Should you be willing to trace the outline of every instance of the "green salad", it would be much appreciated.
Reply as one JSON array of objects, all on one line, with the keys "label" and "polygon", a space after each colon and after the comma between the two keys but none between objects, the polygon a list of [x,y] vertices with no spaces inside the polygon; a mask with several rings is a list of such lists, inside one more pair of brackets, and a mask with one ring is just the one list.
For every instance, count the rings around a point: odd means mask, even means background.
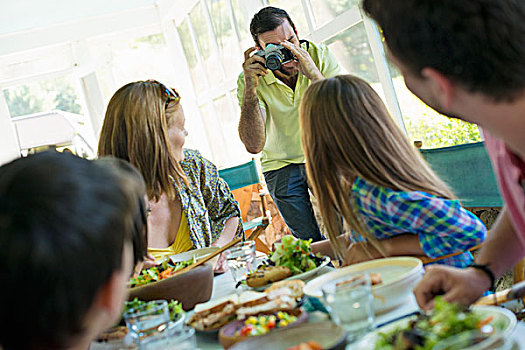
[{"label": "green salad", "polygon": [[185,267],[190,265],[196,261],[195,257],[192,259],[187,261],[179,262],[173,264],[169,258],[164,258],[160,265],[152,267],[142,270],[138,276],[132,278],[128,283],[129,288],[136,287],[148,284],[149,283],[159,281],[163,279],[168,278],[172,276],[177,272]]},{"label": "green salad", "polygon": [[269,257],[270,261],[276,266],[284,266],[289,268],[294,275],[315,269],[322,261],[324,259],[319,255],[313,254],[310,244],[311,244],[311,239],[307,240],[295,239],[290,235],[287,235],[282,238],[281,243],[275,243],[275,251]]},{"label": "green salad", "polygon": [[[379,332],[375,347],[376,350],[423,350],[432,349],[439,341],[462,332],[474,330],[479,330],[493,321],[493,316],[489,316],[484,318],[479,315],[456,304],[448,303],[438,296],[435,301],[435,307],[430,315],[419,315],[416,319],[412,320],[404,327],[398,327],[386,333]],[[489,334],[496,329],[501,329],[504,325],[490,324],[487,334]]]}]

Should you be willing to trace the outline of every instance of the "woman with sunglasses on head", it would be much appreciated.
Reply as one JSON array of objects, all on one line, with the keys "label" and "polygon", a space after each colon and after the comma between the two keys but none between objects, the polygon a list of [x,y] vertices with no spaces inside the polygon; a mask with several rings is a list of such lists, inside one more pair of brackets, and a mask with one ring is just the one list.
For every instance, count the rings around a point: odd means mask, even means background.
[{"label": "woman with sunglasses on head", "polygon": [[[436,176],[391,117],[381,99],[368,83],[352,75],[341,75],[313,83],[304,94],[299,111],[303,146],[305,154],[307,174],[320,208],[321,214],[331,240],[312,244],[313,250],[342,258],[345,265],[388,256],[414,255],[435,258],[457,253],[461,253],[438,262],[463,268],[472,262],[472,256],[467,250],[485,240],[486,228],[477,217],[463,208],[448,187]],[[339,214],[343,217],[351,232],[347,237],[339,235],[341,222]]]},{"label": "woman with sunglasses on head", "polygon": [[[179,94],[175,91],[156,81],[149,80],[130,83],[120,88],[113,96],[108,105],[99,141],[98,152],[100,156],[110,155],[127,160],[140,171],[145,180],[150,208],[148,219],[148,253],[158,261],[161,257],[210,246],[223,246],[237,236],[243,235],[242,225],[239,208],[225,181],[220,178],[216,167],[196,150],[182,149],[188,132],[185,128],[185,118]],[[222,264],[218,264],[217,270],[222,270]]]}]

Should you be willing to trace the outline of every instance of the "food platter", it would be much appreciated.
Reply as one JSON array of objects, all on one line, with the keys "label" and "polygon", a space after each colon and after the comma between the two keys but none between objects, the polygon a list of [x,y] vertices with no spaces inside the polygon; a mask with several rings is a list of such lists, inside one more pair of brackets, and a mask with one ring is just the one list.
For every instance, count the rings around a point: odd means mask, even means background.
[{"label": "food platter", "polygon": [[[494,345],[498,340],[508,338],[513,331],[517,324],[516,316],[510,311],[501,307],[487,306],[472,306],[472,312],[479,315],[482,318],[493,317],[489,324],[493,326],[496,330],[493,336],[491,336],[479,343],[474,347],[468,347],[471,349],[481,350],[494,348]],[[350,349],[376,349],[376,343],[378,342],[380,333],[386,333],[393,332],[394,330],[406,327],[416,316],[402,319],[384,326],[368,334],[358,343]]]},{"label": "food platter", "polygon": [[374,296],[374,308],[376,313],[381,313],[392,309],[400,305],[404,302],[412,295],[412,291],[416,283],[421,279],[424,272],[422,264],[419,259],[410,257],[396,257],[394,258],[377,259],[353,265],[338,269],[318,277],[308,282],[304,291],[306,296],[317,298],[322,298],[322,286],[341,279],[346,276],[350,276],[366,272],[379,274],[382,279],[382,283],[371,288]]}]

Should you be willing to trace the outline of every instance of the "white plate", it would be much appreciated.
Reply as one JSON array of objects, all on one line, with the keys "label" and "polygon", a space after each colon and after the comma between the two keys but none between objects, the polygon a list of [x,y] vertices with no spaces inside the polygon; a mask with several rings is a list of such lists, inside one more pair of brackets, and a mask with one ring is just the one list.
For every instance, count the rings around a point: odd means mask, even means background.
[{"label": "white plate", "polygon": [[377,259],[337,269],[331,272],[318,277],[307,283],[303,293],[311,297],[322,298],[322,286],[328,283],[338,280],[347,276],[365,272],[372,273],[379,273],[382,279],[382,283],[372,287],[374,298],[374,308],[376,313],[384,312],[400,305],[409,298],[416,283],[421,279],[424,272],[423,265],[419,259],[410,257],[397,257],[393,258]]},{"label": "white plate", "polygon": [[[319,266],[314,269],[308,271],[297,275],[294,275],[280,281],[300,279],[304,281],[320,272],[321,269],[329,264],[331,260],[328,256],[325,256],[323,260]],[[258,291],[259,291],[263,290],[269,287],[272,283],[266,284],[268,285],[252,288]]]},{"label": "white plate", "polygon": [[[495,325],[500,325],[503,327],[498,329],[500,332],[496,338],[491,337],[476,345],[475,349],[481,350],[484,349],[490,349],[491,347],[497,339],[508,338],[513,331],[517,324],[516,316],[510,311],[501,307],[487,306],[473,306],[472,309],[474,313],[478,314],[483,318],[490,316],[494,317],[490,324]],[[375,349],[375,343],[377,342],[379,332],[386,333],[393,331],[396,328],[406,327],[409,322],[417,316],[413,316],[388,324],[366,335],[360,342],[349,349]]]}]

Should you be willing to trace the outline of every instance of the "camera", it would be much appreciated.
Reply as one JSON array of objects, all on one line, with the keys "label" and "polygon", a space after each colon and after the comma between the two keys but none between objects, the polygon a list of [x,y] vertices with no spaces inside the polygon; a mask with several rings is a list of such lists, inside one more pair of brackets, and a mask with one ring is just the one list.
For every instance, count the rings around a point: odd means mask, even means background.
[{"label": "camera", "polygon": [[265,50],[259,50],[254,54],[263,57],[266,61],[266,68],[272,70],[276,70],[280,69],[282,65],[294,59],[292,52],[288,49],[280,45],[268,44]]}]

